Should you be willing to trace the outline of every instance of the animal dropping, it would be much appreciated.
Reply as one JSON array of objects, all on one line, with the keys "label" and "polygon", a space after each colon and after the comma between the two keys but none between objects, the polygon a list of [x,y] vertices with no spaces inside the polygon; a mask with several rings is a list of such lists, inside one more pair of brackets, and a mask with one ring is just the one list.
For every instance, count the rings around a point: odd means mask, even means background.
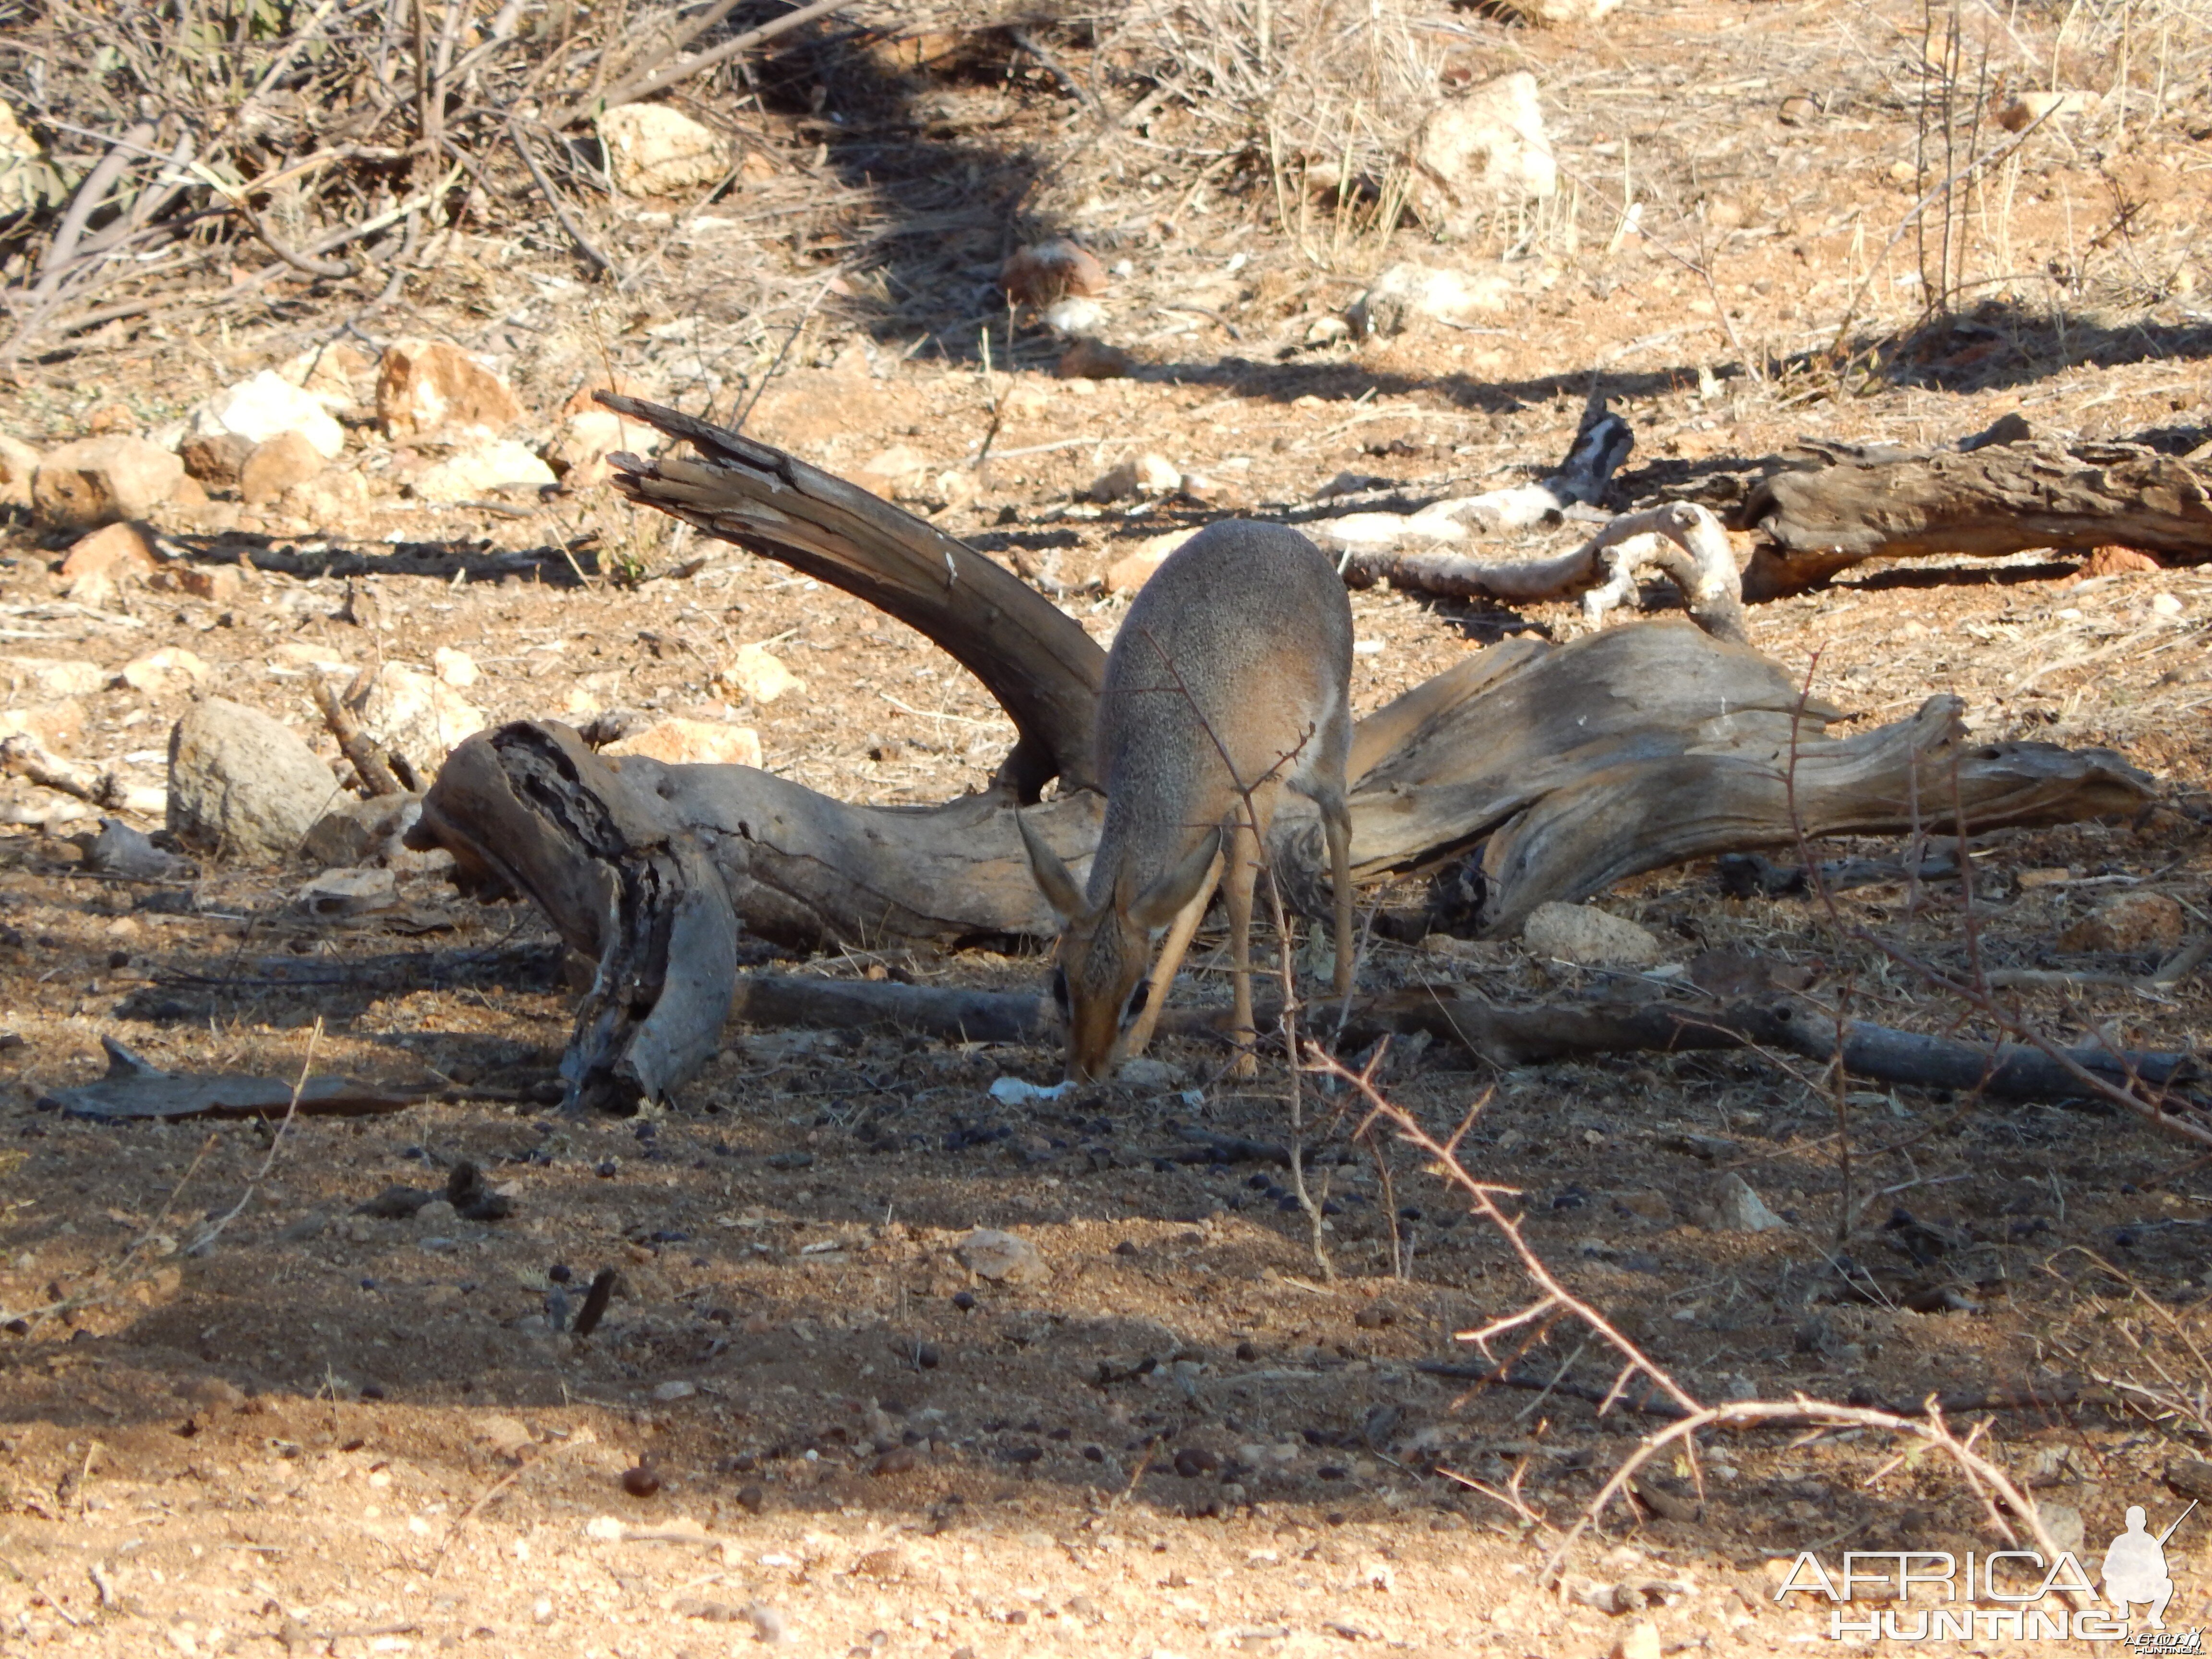
[{"label": "animal dropping", "polygon": [[[1345,588],[1328,559],[1306,538],[1287,528],[1231,520],[1209,527],[1170,555],[1133,599],[1109,655],[1096,718],[1096,744],[1109,805],[1085,888],[1025,818],[1017,818],[1036,881],[1061,922],[1060,961],[1052,988],[1066,1022],[1066,1075],[1076,1081],[1107,1077],[1123,1057],[1140,1053],[1217,880],[1224,880],[1231,936],[1238,1076],[1255,1074],[1248,933],[1260,854],[1283,787],[1297,789],[1319,805],[1332,865],[1335,917],[1335,994],[1349,994],[1353,963],[1346,791],[1352,622]],[[1162,934],[1167,936],[1147,984],[1146,970]]]}]

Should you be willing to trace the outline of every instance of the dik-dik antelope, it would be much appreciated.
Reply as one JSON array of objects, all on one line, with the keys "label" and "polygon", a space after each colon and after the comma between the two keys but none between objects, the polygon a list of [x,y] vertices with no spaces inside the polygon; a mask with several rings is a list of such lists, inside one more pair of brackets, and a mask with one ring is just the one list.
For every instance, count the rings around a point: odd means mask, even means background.
[{"label": "dik-dik antelope", "polygon": [[[1217,879],[1225,871],[1239,1077],[1255,1073],[1249,937],[1255,872],[1280,792],[1286,786],[1314,799],[1321,811],[1334,880],[1336,994],[1349,993],[1353,967],[1346,777],[1352,620],[1345,587],[1330,562],[1304,536],[1285,526],[1229,520],[1205,529],[1168,558],[1132,602],[1109,656],[1097,713],[1096,748],[1108,799],[1102,835],[1085,889],[1025,820],[1019,823],[1035,878],[1062,924],[1054,992],[1066,1019],[1066,1075],[1079,1081],[1100,1078],[1144,1045]],[[1147,985],[1146,969],[1163,930],[1169,935]]]}]

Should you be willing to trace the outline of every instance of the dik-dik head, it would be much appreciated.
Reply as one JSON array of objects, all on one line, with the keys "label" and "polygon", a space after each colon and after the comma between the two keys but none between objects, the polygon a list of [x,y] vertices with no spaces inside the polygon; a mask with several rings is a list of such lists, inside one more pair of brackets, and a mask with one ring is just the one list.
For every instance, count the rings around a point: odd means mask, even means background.
[{"label": "dik-dik head", "polygon": [[1196,896],[1209,875],[1222,840],[1218,829],[1208,832],[1181,862],[1139,887],[1144,873],[1123,868],[1108,902],[1092,907],[1059,856],[1017,815],[1035,880],[1060,921],[1060,963],[1054,975],[1053,991],[1066,1023],[1066,1077],[1075,1081],[1103,1080],[1117,1064],[1120,1039],[1143,1008],[1146,976],[1157,938]]}]

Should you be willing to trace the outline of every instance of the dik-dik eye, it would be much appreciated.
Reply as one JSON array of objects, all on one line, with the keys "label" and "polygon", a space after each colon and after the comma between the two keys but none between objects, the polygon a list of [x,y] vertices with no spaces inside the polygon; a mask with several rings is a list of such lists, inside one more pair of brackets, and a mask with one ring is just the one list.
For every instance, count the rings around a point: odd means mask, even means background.
[{"label": "dik-dik eye", "polygon": [[1064,1015],[1070,1009],[1070,997],[1066,975],[1063,967],[1055,967],[1051,976],[1050,988],[1053,1000]]},{"label": "dik-dik eye", "polygon": [[1149,988],[1147,982],[1140,980],[1133,990],[1122,1011],[1120,1024],[1125,1030],[1140,1016],[1146,1006]]}]

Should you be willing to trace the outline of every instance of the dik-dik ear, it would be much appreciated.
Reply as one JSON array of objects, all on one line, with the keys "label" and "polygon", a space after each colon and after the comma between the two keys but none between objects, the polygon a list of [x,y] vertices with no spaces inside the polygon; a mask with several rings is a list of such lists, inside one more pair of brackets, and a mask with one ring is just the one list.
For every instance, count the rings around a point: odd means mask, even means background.
[{"label": "dik-dik ear", "polygon": [[1065,864],[1017,811],[1016,820],[1038,889],[1063,923],[1084,910],[1084,896]]},{"label": "dik-dik ear", "polygon": [[1218,825],[1207,832],[1178,865],[1155,880],[1127,908],[1132,922],[1152,933],[1164,928],[1205,888],[1221,849],[1222,832]]}]

